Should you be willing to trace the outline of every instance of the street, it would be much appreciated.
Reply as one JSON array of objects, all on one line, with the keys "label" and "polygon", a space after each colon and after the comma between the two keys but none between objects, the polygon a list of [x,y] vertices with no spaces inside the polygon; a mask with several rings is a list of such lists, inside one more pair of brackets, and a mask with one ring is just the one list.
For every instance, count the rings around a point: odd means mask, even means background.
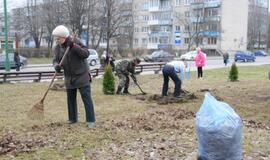
[{"label": "street", "polygon": [[[224,67],[223,59],[224,58],[215,56],[216,57],[207,57],[206,66],[205,65],[204,69],[209,69],[220,68]],[[33,65],[30,65],[20,70],[25,72],[30,71],[49,71],[54,70],[51,64],[37,64]],[[237,65],[240,66],[253,66],[257,65],[270,64],[270,56],[266,56],[268,57],[256,57],[256,61],[254,62],[237,62]],[[197,70],[196,69],[194,62],[195,61],[188,61],[188,64],[191,65],[191,71]],[[231,66],[232,62],[234,62],[233,56],[231,59],[230,57],[229,63],[227,66],[227,67]],[[90,66],[90,69],[95,69],[100,67],[100,64],[98,64],[94,66]],[[141,62],[141,64],[146,64],[150,62],[148,62]]]},{"label": "street", "polygon": [[[225,67],[223,61],[223,58],[218,56],[212,57],[208,56],[206,62],[206,67],[205,65],[204,69],[212,69]],[[53,71],[54,69],[52,66],[52,64],[30,64],[20,70],[22,71],[20,72],[37,71]],[[268,57],[256,57],[256,61],[254,62],[237,62],[237,66],[253,66],[266,64],[270,64],[270,56],[266,56]],[[188,63],[191,67],[191,71],[193,71],[197,70],[195,66],[194,61],[187,61]],[[229,61],[229,63],[226,67],[230,67],[232,63],[234,60],[232,56]],[[100,64],[98,64],[94,66],[90,66],[90,69],[93,69],[100,68]],[[141,64],[147,64],[152,62],[141,62]],[[0,72],[5,72],[5,70],[0,70]],[[11,71],[15,71],[13,68]],[[117,61],[116,62],[117,64]]]}]

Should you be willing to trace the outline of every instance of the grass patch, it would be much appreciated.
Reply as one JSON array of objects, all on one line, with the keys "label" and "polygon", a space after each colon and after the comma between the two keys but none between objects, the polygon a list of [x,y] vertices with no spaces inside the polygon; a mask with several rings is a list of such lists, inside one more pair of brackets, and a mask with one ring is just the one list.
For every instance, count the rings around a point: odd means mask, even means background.
[{"label": "grass patch", "polygon": [[[269,107],[270,101],[270,97],[269,93],[270,87],[267,75],[270,65],[262,65],[264,66],[242,67],[238,67],[239,75],[239,82],[228,82],[229,68],[210,70],[205,70],[203,80],[197,79],[196,72],[192,72],[191,79],[184,81],[182,88],[194,93],[198,99],[185,103],[177,103],[165,105],[158,105],[152,102],[139,100],[134,96],[127,96],[105,95],[102,92],[102,79],[95,79],[91,85],[92,96],[94,103],[97,122],[97,127],[91,130],[87,128],[85,121],[85,114],[83,104],[78,94],[78,111],[79,123],[72,125],[65,124],[67,117],[67,110],[66,93],[62,91],[50,91],[45,101],[45,118],[41,121],[35,121],[27,118],[26,114],[35,103],[39,101],[48,86],[48,82],[37,83],[0,84],[0,100],[1,104],[0,121],[0,138],[7,134],[12,134],[14,138],[23,144],[31,141],[36,149],[30,152],[24,152],[12,153],[0,155],[0,159],[43,159],[144,159],[154,155],[154,159],[184,159],[192,154],[197,149],[197,145],[194,121],[193,117],[185,119],[176,119],[180,109],[196,113],[202,103],[205,94],[199,90],[204,89],[210,89],[214,95],[220,97],[226,102],[231,105],[242,118],[246,120],[252,120],[258,123],[262,123],[266,125],[270,125],[270,111]],[[244,159],[247,157],[258,158],[258,152],[261,157],[270,155],[269,140],[270,142],[269,130],[258,128],[248,128],[245,126],[243,130],[243,141]],[[138,81],[141,86],[147,95],[160,94],[162,87],[163,79],[162,75],[148,75],[146,76],[138,76]],[[131,84],[130,93],[139,95],[140,91],[135,84]],[[173,84],[170,82],[169,92],[173,93]]]},{"label": "grass patch", "polygon": [[52,58],[51,57],[49,58],[28,58],[28,64],[51,64],[52,62]]}]

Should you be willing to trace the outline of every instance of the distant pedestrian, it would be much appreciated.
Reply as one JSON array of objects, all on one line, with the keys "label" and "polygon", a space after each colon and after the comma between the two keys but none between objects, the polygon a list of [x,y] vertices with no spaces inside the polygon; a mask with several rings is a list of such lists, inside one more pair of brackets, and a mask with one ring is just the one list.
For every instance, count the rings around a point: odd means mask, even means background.
[{"label": "distant pedestrian", "polygon": [[227,65],[229,60],[229,56],[228,52],[225,52],[223,55],[223,61],[226,67],[226,65]]},{"label": "distant pedestrian", "polygon": [[173,61],[166,64],[165,65],[162,70],[163,76],[164,82],[163,80],[162,96],[166,96],[169,94],[167,94],[169,83],[169,78],[171,78],[174,82],[175,85],[174,90],[174,94],[173,92],[174,97],[179,98],[181,98],[181,86],[182,82],[184,79],[185,74],[185,70],[187,66],[187,63],[183,61]]},{"label": "distant pedestrian", "polygon": [[16,71],[20,71],[20,66],[21,66],[19,53],[16,51],[14,53],[14,60]]},{"label": "distant pedestrian", "polygon": [[198,47],[196,50],[197,50],[197,53],[194,59],[195,61],[195,65],[197,66],[198,78],[201,79],[202,79],[203,75],[203,67],[205,66],[206,58],[206,54],[200,50],[202,49]]}]

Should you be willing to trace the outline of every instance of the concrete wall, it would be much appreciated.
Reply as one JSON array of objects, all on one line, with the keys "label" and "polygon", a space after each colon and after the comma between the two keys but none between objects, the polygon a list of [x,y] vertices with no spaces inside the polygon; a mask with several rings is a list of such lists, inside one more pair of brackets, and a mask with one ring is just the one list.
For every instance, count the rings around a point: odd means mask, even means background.
[{"label": "concrete wall", "polygon": [[247,35],[248,15],[248,1],[246,0],[224,0],[222,1],[221,16],[221,42],[220,46],[222,50],[246,50],[247,46]]}]

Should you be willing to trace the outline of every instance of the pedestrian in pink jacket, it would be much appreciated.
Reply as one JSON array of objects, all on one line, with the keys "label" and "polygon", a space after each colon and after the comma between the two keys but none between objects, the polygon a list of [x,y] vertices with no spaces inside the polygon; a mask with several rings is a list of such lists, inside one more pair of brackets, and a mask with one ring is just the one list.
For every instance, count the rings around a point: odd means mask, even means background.
[{"label": "pedestrian in pink jacket", "polygon": [[195,61],[195,65],[197,66],[198,78],[200,78],[200,80],[203,76],[203,71],[202,69],[204,65],[205,67],[206,55],[205,53],[200,50],[202,49],[198,47],[196,50],[197,50],[197,54],[194,59]]}]

